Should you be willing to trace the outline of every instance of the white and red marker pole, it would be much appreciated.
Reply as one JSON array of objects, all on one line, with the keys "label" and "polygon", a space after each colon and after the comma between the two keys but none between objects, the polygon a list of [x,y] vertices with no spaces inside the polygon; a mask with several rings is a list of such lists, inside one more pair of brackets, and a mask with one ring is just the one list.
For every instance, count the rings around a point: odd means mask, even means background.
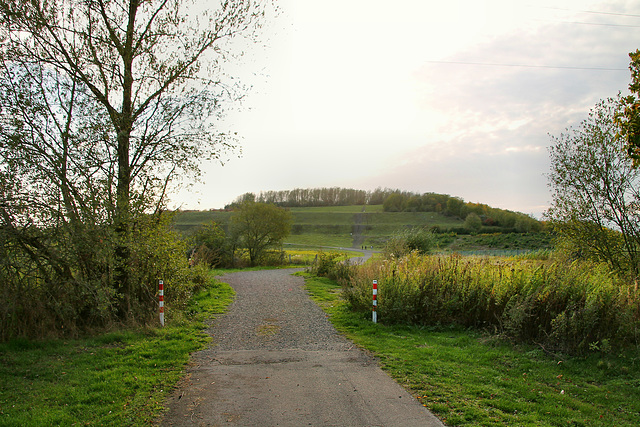
[{"label": "white and red marker pole", "polygon": [[164,326],[164,285],[163,280],[159,280],[159,317],[161,326]]},{"label": "white and red marker pole", "polygon": [[377,280],[373,280],[373,298],[372,315],[372,319],[373,323],[377,323]]}]

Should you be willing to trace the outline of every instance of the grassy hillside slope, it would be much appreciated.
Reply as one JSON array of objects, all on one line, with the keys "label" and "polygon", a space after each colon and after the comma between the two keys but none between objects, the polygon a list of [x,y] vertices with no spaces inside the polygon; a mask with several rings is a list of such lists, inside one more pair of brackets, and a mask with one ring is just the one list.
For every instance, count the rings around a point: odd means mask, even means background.
[{"label": "grassy hillside slope", "polygon": [[[446,232],[448,230],[460,230],[464,223],[461,219],[446,216],[431,212],[383,212],[382,205],[290,208],[293,218],[292,232],[285,242],[290,245],[353,247],[358,248],[365,245],[379,250],[390,236],[404,229],[418,227],[437,228],[445,232],[438,235],[439,247],[443,250],[469,251],[538,249],[548,247],[550,239],[546,233],[536,233],[527,235],[509,234],[482,234],[475,236],[466,235],[462,236]],[[232,213],[223,211],[186,211],[177,213],[175,221],[177,229],[186,233],[201,224],[216,220],[226,230]]]}]

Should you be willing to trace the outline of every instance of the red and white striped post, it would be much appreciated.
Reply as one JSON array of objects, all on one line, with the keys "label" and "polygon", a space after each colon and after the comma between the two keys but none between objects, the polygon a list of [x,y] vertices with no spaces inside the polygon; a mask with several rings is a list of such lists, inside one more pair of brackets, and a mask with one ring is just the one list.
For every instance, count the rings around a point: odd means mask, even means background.
[{"label": "red and white striped post", "polygon": [[159,317],[161,326],[164,326],[164,285],[163,280],[159,280]]},{"label": "red and white striped post", "polygon": [[373,323],[377,323],[377,280],[373,280],[373,298],[372,315],[372,319]]}]

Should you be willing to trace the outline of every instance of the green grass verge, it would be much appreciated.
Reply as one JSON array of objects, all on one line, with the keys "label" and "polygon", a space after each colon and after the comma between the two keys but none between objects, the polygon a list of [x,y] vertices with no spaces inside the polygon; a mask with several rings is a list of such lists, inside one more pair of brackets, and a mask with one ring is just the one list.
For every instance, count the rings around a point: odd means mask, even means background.
[{"label": "green grass verge", "polygon": [[165,399],[181,376],[192,352],[202,348],[210,339],[204,332],[204,320],[224,311],[233,298],[234,292],[228,285],[216,282],[193,298],[187,314],[175,318],[168,307],[166,327],[160,329],[152,328],[112,332],[85,339],[36,341],[16,340],[0,344],[0,426],[98,425],[131,426],[152,425],[163,411]]},{"label": "green grass verge", "polygon": [[290,235],[284,240],[286,244],[311,246],[318,247],[324,246],[331,247],[352,247],[352,237],[348,234],[336,235],[317,233],[306,233],[308,234]]},{"label": "green grass verge", "polygon": [[640,425],[640,355],[637,351],[621,354],[595,353],[585,358],[571,358],[547,354],[536,347],[515,347],[497,338],[452,327],[426,328],[371,323],[370,319],[349,311],[340,297],[340,287],[329,279],[310,276],[306,275],[306,285],[313,298],[329,315],[335,327],[358,345],[374,353],[380,360],[381,366],[398,382],[406,388],[447,425],[464,426],[635,426]]}]

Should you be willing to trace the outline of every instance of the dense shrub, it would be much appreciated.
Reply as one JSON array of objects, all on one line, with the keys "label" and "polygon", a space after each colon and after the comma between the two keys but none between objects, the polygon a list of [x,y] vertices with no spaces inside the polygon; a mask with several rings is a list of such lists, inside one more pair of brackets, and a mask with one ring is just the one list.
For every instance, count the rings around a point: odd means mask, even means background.
[{"label": "dense shrub", "polygon": [[232,242],[228,239],[225,231],[216,221],[211,222],[199,225],[189,237],[190,248],[189,253],[191,265],[203,264],[211,268],[222,267],[231,267],[233,264],[233,249]]},{"label": "dense shrub", "polygon": [[157,308],[157,288],[158,280],[162,278],[165,283],[165,302],[174,309],[181,309],[185,307],[192,294],[200,290],[207,282],[208,273],[206,268],[190,268],[185,254],[187,247],[184,241],[177,232],[171,230],[169,218],[163,218],[159,221],[152,217],[147,217],[147,221],[134,232],[134,239],[131,248],[134,265],[132,269],[134,281],[137,285],[137,317],[143,321],[155,315]]},{"label": "dense shrub", "polygon": [[343,281],[349,281],[352,273],[355,269],[345,258],[344,253],[332,252],[319,252],[315,262],[309,269],[310,272],[318,276],[327,277],[333,280]]},{"label": "dense shrub", "polygon": [[414,252],[405,257],[388,259],[353,270],[349,280],[343,280],[345,298],[356,311],[371,311],[371,282],[378,279],[378,315],[382,322],[397,323],[428,324],[454,323],[469,327],[480,327],[500,332],[520,342],[536,343],[567,352],[583,352],[596,342],[607,342],[611,345],[623,346],[636,342],[639,321],[638,290],[623,283],[604,266],[580,263],[565,264],[529,259],[481,258],[454,256],[420,256]]},{"label": "dense shrub", "polygon": [[[47,259],[30,256],[35,252],[25,244],[24,229],[19,237],[7,235],[0,239],[0,252],[5,262],[0,265],[0,340],[22,337],[33,338],[76,335],[123,321],[117,315],[117,308],[121,301],[113,280],[114,262],[113,256],[114,234],[108,227],[88,229],[82,235],[87,242],[82,245],[69,243],[73,236],[62,231],[32,228],[33,243],[41,245],[41,250],[56,253]],[[206,272],[198,268],[189,269],[185,255],[186,247],[176,234],[169,230],[168,217],[142,216],[137,219],[128,247],[131,256],[130,279],[129,321],[143,323],[154,320],[158,309],[158,279],[164,279],[166,304],[177,309],[183,307],[193,292],[206,283]]]},{"label": "dense shrub", "polygon": [[383,252],[386,257],[394,256],[395,257],[401,257],[406,255],[413,251],[416,251],[421,254],[427,254],[436,246],[436,239],[434,235],[431,231],[424,229],[408,229],[390,238],[385,244]]},{"label": "dense shrub", "polygon": [[483,224],[482,219],[474,212],[472,212],[467,215],[463,226],[471,232],[478,232],[482,226]]},{"label": "dense shrub", "polygon": [[272,266],[278,266],[286,264],[287,259],[286,256],[286,252],[282,250],[278,249],[271,249],[265,251],[257,262],[261,265]]}]

